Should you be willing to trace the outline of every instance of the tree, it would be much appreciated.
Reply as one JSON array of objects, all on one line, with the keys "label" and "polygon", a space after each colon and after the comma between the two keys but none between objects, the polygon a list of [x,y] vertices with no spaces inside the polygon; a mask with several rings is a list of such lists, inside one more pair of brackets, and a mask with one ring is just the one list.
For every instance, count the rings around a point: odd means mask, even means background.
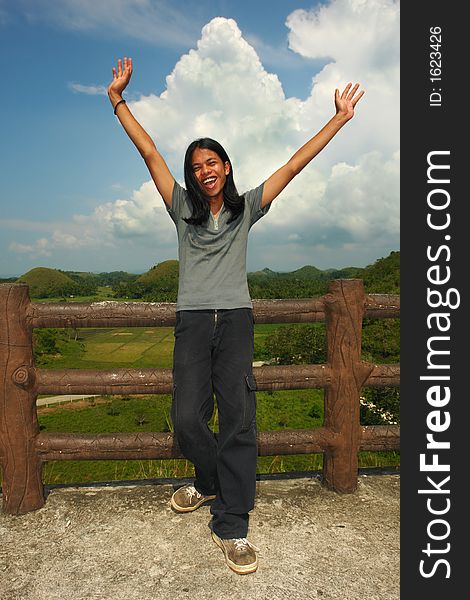
[{"label": "tree", "polygon": [[325,327],[321,324],[309,324],[307,325],[291,325],[281,327],[268,336],[265,343],[266,348],[271,358],[275,359],[278,364],[305,364],[324,363],[326,360],[326,348]]},{"label": "tree", "polygon": [[58,352],[57,341],[58,341],[59,333],[56,329],[49,329],[45,328],[43,329],[35,329],[33,336],[33,351],[35,359],[38,359],[44,355],[49,354],[54,354]]}]

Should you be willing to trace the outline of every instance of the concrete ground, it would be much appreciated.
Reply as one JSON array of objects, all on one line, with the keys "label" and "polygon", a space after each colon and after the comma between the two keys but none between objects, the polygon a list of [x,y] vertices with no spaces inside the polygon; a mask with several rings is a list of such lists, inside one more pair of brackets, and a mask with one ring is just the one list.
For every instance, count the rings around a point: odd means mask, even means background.
[{"label": "concrete ground", "polygon": [[399,475],[360,475],[358,489],[354,494],[338,495],[323,488],[315,477],[258,480],[255,510],[251,513],[249,539],[260,548],[258,572],[239,576],[226,566],[222,552],[211,539],[208,524],[210,516],[208,503],[193,513],[177,514],[168,506],[172,491],[187,480],[163,483],[93,487],[64,487],[51,489],[44,508],[18,517],[0,514],[0,597],[4,600],[174,600],[194,600],[228,598],[232,600],[399,600]]}]

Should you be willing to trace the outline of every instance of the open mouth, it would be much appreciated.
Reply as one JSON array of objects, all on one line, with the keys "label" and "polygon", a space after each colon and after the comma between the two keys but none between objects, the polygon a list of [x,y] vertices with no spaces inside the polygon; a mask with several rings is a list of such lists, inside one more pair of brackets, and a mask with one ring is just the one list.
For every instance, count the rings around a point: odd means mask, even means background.
[{"label": "open mouth", "polygon": [[205,189],[210,190],[214,189],[215,185],[216,185],[217,177],[213,176],[212,176],[202,180],[202,185],[203,185]]}]

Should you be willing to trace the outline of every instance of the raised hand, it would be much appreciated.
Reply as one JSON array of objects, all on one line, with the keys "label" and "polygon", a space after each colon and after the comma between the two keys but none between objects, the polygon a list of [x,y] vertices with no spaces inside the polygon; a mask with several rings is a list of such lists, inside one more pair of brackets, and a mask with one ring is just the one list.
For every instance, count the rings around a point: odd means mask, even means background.
[{"label": "raised hand", "polygon": [[354,109],[357,103],[364,94],[364,90],[357,93],[359,86],[358,82],[353,86],[349,82],[340,96],[338,88],[335,91],[335,100],[336,114],[347,120],[351,119],[354,115]]},{"label": "raised hand", "polygon": [[124,57],[123,61],[120,59],[118,59],[117,64],[117,70],[115,66],[112,69],[113,75],[113,79],[108,87],[108,95],[121,95],[123,91],[129,83],[132,73],[133,67],[132,62],[132,58]]}]

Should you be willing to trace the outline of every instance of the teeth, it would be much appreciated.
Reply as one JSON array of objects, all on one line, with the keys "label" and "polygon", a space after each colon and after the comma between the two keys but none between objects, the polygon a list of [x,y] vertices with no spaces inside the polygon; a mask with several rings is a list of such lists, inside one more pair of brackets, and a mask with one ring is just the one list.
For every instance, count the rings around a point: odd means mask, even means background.
[{"label": "teeth", "polygon": [[209,178],[204,180],[203,181],[204,184],[208,184],[213,182],[217,179],[214,177]]}]

